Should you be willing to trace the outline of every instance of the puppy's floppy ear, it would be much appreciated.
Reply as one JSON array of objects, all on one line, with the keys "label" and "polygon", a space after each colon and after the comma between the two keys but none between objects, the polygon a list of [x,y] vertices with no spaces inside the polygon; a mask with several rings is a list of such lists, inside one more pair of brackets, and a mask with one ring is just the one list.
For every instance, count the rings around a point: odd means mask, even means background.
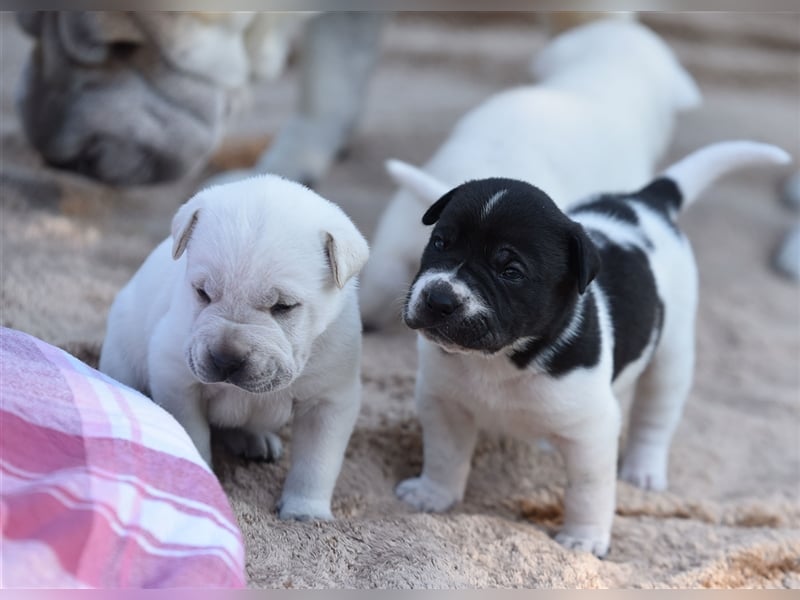
[{"label": "puppy's floppy ear", "polygon": [[366,263],[369,255],[369,248],[366,240],[349,218],[343,216],[338,226],[329,228],[324,233],[325,250],[334,280],[338,288],[342,289],[349,279],[360,272]]},{"label": "puppy's floppy ear", "polygon": [[183,254],[199,217],[200,205],[199,200],[195,197],[185,203],[179,208],[172,221],[171,233],[173,241],[172,257],[176,260]]},{"label": "puppy's floppy ear", "polygon": [[569,234],[570,262],[571,269],[575,275],[579,293],[583,294],[591,281],[596,277],[601,265],[600,256],[594,244],[579,224],[575,223]]},{"label": "puppy's floppy ear", "polygon": [[422,223],[425,225],[432,225],[437,222],[440,217],[442,212],[446,206],[452,199],[454,196],[457,188],[454,188],[441,197],[426,211],[422,218]]}]

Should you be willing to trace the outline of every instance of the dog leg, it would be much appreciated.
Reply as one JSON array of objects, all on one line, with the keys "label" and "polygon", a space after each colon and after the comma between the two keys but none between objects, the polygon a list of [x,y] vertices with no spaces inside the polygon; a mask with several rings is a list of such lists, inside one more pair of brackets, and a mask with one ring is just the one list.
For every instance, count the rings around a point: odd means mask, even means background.
[{"label": "dog leg", "polygon": [[617,444],[620,420],[616,400],[612,398],[606,418],[592,420],[591,425],[575,436],[553,438],[565,461],[568,481],[564,499],[564,525],[554,539],[567,548],[590,552],[601,558],[608,552],[612,524],[615,507]]},{"label": "dog leg", "polygon": [[403,481],[396,486],[396,496],[418,510],[428,512],[444,512],[463,498],[478,430],[474,417],[460,405],[428,396],[423,392],[417,403],[419,416],[423,429],[423,468],[421,476]]},{"label": "dog leg", "polygon": [[178,385],[166,378],[159,378],[153,377],[151,381],[151,391],[153,400],[173,416],[186,431],[205,462],[212,468],[212,459],[210,439],[210,428],[207,417],[206,404],[201,398],[194,386]]},{"label": "dog leg", "polygon": [[381,33],[386,16],[378,13],[333,12],[320,15],[309,22],[300,59],[299,110],[280,130],[273,144],[256,166],[256,171],[278,174],[295,181],[312,184],[324,173],[348,141],[363,108],[368,82],[379,52]]},{"label": "dog leg", "polygon": [[628,438],[620,471],[620,478],[644,489],[662,490],[667,487],[668,478],[667,474],[669,450],[673,434],[677,427],[691,386],[694,364],[694,346],[684,342],[693,339],[691,331],[687,331],[688,339],[678,346],[679,350],[671,348],[670,340],[664,338],[659,349],[637,384],[636,395],[631,411]]},{"label": "dog leg", "polygon": [[258,433],[238,428],[226,428],[215,430],[220,439],[232,453],[250,460],[269,462],[276,462],[282,454],[283,449],[281,440],[277,435],[271,432],[262,432]]},{"label": "dog leg", "polygon": [[329,400],[323,400],[310,406],[299,406],[292,422],[291,465],[278,506],[279,517],[283,519],[308,520],[318,519],[325,520],[333,519],[330,506],[333,492],[342,464],[346,448],[357,418],[360,406],[358,386],[355,386],[339,392]]}]

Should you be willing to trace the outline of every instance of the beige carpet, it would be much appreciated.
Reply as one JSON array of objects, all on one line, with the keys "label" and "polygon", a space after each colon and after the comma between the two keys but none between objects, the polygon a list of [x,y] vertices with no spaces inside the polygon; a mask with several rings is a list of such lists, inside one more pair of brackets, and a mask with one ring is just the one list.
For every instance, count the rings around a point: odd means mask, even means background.
[{"label": "beige carpet", "polygon": [[[549,537],[559,520],[564,477],[560,459],[531,445],[484,437],[478,447],[464,503],[447,515],[417,515],[393,498],[395,482],[417,472],[421,462],[420,432],[412,405],[415,364],[413,337],[402,329],[365,338],[363,408],[334,497],[335,522],[322,524],[282,523],[272,512],[288,465],[250,465],[222,455],[216,467],[244,532],[251,587],[800,587],[800,288],[776,277],[767,265],[775,245],[797,216],[776,201],[777,172],[753,172],[726,179],[685,216],[684,223],[698,254],[701,282],[696,382],[672,449],[669,493],[648,493],[620,483],[611,552],[605,561],[563,550]],[[41,167],[21,136],[12,97],[27,44],[6,14],[0,23],[2,72],[0,95],[2,324],[32,333],[95,364],[110,300],[156,243],[167,234],[172,212],[195,190],[198,180],[122,192]],[[428,158],[460,114],[497,90],[526,81],[528,60],[544,42],[543,32],[531,17],[467,18],[450,15],[404,15],[387,30],[381,64],[370,89],[368,109],[350,154],[317,186],[320,192],[343,206],[368,236],[393,190],[381,165],[391,155],[418,163]],[[745,137],[776,143],[800,157],[800,16],[716,14],[654,15],[644,19],[666,37],[701,84],[705,107],[681,119],[669,159],[715,140]],[[291,72],[275,86],[255,93],[251,107],[232,125],[232,142],[248,143],[253,130],[271,134],[294,100],[294,76]]]}]

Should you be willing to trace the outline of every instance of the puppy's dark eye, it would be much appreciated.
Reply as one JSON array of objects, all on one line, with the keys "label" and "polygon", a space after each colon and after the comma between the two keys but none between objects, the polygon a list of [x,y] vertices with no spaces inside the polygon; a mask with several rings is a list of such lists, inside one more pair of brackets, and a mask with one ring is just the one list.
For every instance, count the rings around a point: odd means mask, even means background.
[{"label": "puppy's dark eye", "polygon": [[209,304],[211,300],[209,296],[206,292],[201,286],[197,286],[195,289],[197,296],[201,303],[205,304]]},{"label": "puppy's dark eye", "polygon": [[280,303],[280,302],[273,305],[270,310],[273,315],[281,315],[286,314],[290,312],[301,305],[298,303],[292,304]]},{"label": "puppy's dark eye", "polygon": [[503,279],[510,281],[517,281],[521,280],[524,276],[521,270],[513,266],[509,266],[504,268],[500,274]]},{"label": "puppy's dark eye", "polygon": [[431,241],[433,248],[439,251],[446,249],[446,243],[444,239],[440,236],[434,236]]}]

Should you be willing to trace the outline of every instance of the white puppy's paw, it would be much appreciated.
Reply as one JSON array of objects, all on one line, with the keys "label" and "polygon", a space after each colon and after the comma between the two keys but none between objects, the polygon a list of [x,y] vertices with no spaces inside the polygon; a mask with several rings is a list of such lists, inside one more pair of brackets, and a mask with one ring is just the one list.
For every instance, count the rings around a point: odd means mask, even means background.
[{"label": "white puppy's paw", "polygon": [[306,498],[300,496],[288,495],[284,495],[279,502],[277,506],[278,515],[281,520],[292,520],[303,521],[322,520],[329,521],[334,519],[330,508],[330,502]]},{"label": "white puppy's paw", "polygon": [[608,553],[610,542],[610,534],[601,532],[593,527],[577,527],[571,528],[565,527],[563,530],[556,534],[555,538],[557,542],[566,548],[573,550],[588,552],[599,558],[603,558]]},{"label": "white puppy's paw", "polygon": [[657,491],[664,491],[667,487],[667,468],[666,453],[661,449],[657,449],[640,447],[631,449],[625,453],[619,473],[619,478],[643,489]]},{"label": "white puppy's paw", "polygon": [[420,511],[427,512],[444,512],[460,500],[457,494],[423,476],[405,480],[398,484],[395,491],[398,498]]},{"label": "white puppy's paw", "polygon": [[250,460],[269,462],[275,462],[281,457],[283,450],[282,442],[276,434],[269,432],[258,434],[239,429],[220,430],[220,436],[223,442],[232,453]]}]

